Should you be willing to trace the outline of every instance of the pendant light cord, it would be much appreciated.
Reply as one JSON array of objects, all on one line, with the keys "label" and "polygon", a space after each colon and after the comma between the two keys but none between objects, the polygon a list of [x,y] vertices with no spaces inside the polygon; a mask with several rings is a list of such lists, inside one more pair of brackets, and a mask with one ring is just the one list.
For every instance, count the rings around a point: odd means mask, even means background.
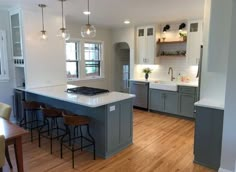
[{"label": "pendant light cord", "polygon": [[64,18],[64,12],[63,8],[64,8],[63,4],[64,0],[61,0],[62,13],[62,28],[64,28],[64,21],[63,16]]},{"label": "pendant light cord", "polygon": [[[88,14],[88,26],[90,24],[89,17],[90,14]],[[88,1],[88,12],[90,12],[89,5],[89,0]]]},{"label": "pendant light cord", "polygon": [[42,9],[42,28],[43,30],[41,31],[44,31],[44,16],[43,7],[41,7]]}]

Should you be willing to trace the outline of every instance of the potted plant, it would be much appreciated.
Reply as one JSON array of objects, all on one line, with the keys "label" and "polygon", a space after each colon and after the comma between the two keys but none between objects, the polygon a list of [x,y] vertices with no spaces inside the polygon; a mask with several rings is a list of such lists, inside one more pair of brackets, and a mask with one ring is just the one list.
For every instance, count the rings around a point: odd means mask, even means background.
[{"label": "potted plant", "polygon": [[145,79],[148,80],[149,75],[152,71],[149,67],[148,68],[144,68],[143,71],[144,74],[145,72]]},{"label": "potted plant", "polygon": [[186,41],[187,39],[187,33],[181,32],[179,32],[180,37],[184,40],[182,41]]}]

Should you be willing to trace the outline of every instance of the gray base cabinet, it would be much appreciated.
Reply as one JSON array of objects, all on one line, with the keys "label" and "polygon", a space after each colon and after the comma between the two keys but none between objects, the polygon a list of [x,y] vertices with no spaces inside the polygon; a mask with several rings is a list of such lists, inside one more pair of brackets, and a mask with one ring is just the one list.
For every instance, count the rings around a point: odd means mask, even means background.
[{"label": "gray base cabinet", "polygon": [[178,93],[176,92],[166,91],[154,89],[150,89],[150,100],[149,109],[152,110],[169,113],[174,114],[178,114]]},{"label": "gray base cabinet", "polygon": [[17,123],[19,123],[23,116],[24,112],[22,102],[25,98],[25,92],[20,90],[15,89],[14,92],[14,97],[13,112],[16,119]]},{"label": "gray base cabinet", "polygon": [[181,116],[192,118],[194,118],[194,109],[195,111],[194,105],[196,98],[197,91],[196,87],[183,86],[179,86],[178,90],[177,92],[167,91],[155,89],[150,89],[149,92],[149,109],[155,111],[164,112]]},{"label": "gray base cabinet", "polygon": [[187,117],[194,118],[194,104],[196,100],[197,90],[195,87],[181,86],[179,86],[179,115]]},{"label": "gray base cabinet", "polygon": [[221,154],[222,137],[223,127],[223,117],[224,111],[222,110],[213,109],[202,107],[196,107],[196,121],[195,128],[194,149],[194,162],[208,167],[211,168],[218,170],[220,166]]}]

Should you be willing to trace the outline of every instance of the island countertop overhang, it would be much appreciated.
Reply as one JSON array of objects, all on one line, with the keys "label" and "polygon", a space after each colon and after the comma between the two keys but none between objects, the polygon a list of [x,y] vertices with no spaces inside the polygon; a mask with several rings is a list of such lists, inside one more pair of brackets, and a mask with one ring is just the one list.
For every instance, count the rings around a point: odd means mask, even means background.
[{"label": "island countertop overhang", "polygon": [[56,99],[73,103],[93,108],[109,104],[128,99],[134,98],[135,96],[136,95],[118,92],[112,92],[100,94],[92,96],[87,96],[73,93],[69,93],[65,91],[69,88],[79,87],[75,85],[64,84],[66,85],[62,85],[54,86],[37,88],[25,89],[24,91],[31,93],[36,94],[47,97]]}]

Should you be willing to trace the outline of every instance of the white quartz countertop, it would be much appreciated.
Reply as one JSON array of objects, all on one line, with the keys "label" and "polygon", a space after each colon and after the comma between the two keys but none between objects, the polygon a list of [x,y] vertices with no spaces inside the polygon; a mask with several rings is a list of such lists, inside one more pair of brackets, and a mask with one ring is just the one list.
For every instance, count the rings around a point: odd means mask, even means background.
[{"label": "white quartz countertop", "polygon": [[[198,87],[198,82],[196,81],[192,82],[172,82],[180,86],[187,86],[194,87]],[[159,80],[155,80],[151,79],[149,80],[139,79],[130,79],[130,81],[147,82],[145,83],[155,82]]]},{"label": "white quartz countertop", "polygon": [[92,108],[101,106],[120,101],[128,99],[135,97],[135,95],[131,94],[117,92],[113,92],[105,93],[97,95],[92,96],[88,96],[72,93],[68,93],[65,91],[69,88],[77,87],[79,86],[71,85],[61,85],[57,86],[45,87],[29,89],[25,90],[27,92],[36,94],[52,98],[77,104],[85,106],[92,107]]},{"label": "white quartz countertop", "polygon": [[218,102],[216,100],[208,99],[202,99],[200,100],[193,105],[203,107],[209,108],[221,110],[224,110],[224,103]]}]

